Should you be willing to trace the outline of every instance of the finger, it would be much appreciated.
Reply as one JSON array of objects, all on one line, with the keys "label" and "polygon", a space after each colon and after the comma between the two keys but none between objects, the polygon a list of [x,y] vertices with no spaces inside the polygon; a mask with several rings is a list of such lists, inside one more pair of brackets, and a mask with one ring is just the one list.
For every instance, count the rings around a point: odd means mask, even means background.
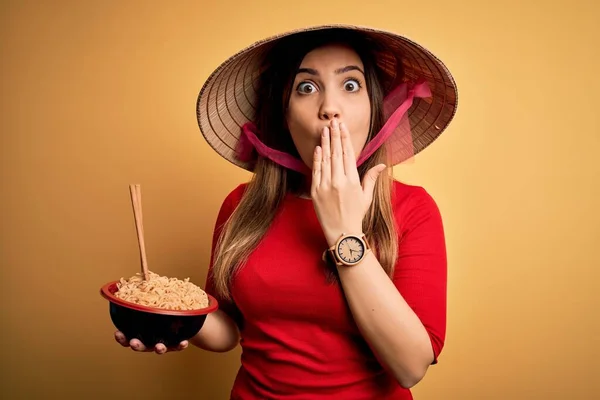
[{"label": "finger", "polygon": [[178,351],[184,350],[189,346],[189,342],[186,340],[180,343],[177,348]]},{"label": "finger", "polygon": [[313,156],[313,174],[311,186],[311,193],[314,194],[315,190],[318,189],[320,182],[321,178],[322,156],[322,151],[320,146],[316,146]]},{"label": "finger", "polygon": [[321,162],[321,177],[319,185],[322,186],[327,186],[331,181],[331,158],[330,135],[330,131],[328,127],[324,127],[321,140],[321,153],[322,157]]},{"label": "finger", "polygon": [[160,343],[157,343],[155,346],[154,351],[158,354],[163,354],[167,352],[167,348],[164,344]]},{"label": "finger", "polygon": [[137,339],[131,339],[129,343],[131,348],[136,351],[146,351],[147,349],[142,342]]},{"label": "finger", "polygon": [[362,185],[363,187],[363,192],[368,200],[371,202],[375,185],[375,184],[381,172],[386,168],[386,164],[379,164],[368,171],[364,176]]},{"label": "finger", "polygon": [[360,179],[356,164],[356,157],[354,151],[353,145],[350,138],[350,134],[347,127],[344,123],[340,123],[340,132],[343,154],[344,169],[345,173],[351,180],[358,183]]},{"label": "finger", "polygon": [[116,331],[114,335],[116,341],[120,344],[125,347],[129,347],[129,343],[127,339],[123,333],[119,331]]},{"label": "finger", "polygon": [[332,180],[339,179],[345,176],[343,160],[343,153],[341,140],[341,136],[339,126],[339,122],[334,118],[331,123],[331,140],[331,170]]}]

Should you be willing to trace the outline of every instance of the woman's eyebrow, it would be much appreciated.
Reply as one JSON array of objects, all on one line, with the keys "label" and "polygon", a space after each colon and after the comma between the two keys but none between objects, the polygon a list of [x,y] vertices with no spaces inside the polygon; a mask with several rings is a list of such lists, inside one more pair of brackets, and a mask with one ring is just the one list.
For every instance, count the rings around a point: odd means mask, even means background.
[{"label": "woman's eyebrow", "polygon": [[[357,66],[355,65],[348,65],[348,66],[341,68],[337,69],[335,72],[336,74],[340,74],[348,72],[354,70],[356,70],[360,72],[364,75],[364,71]],[[303,73],[307,73],[311,75],[318,76],[319,76],[319,72],[315,69],[311,68],[299,68],[297,72],[297,74]]]}]

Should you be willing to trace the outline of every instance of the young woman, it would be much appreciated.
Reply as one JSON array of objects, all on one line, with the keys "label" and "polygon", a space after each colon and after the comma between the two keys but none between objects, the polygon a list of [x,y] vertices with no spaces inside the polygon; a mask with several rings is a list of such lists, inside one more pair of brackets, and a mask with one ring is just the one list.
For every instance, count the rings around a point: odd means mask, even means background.
[{"label": "young woman", "polygon": [[[208,316],[205,325],[189,343],[207,351],[226,352],[242,344],[241,366],[231,394],[232,399],[324,399],[330,396],[342,399],[411,399],[410,388],[423,378],[429,366],[436,363],[444,343],[446,324],[446,249],[441,217],[435,202],[423,188],[400,183],[392,178],[390,168],[428,146],[448,126],[456,110],[456,86],[444,65],[422,47],[400,36],[371,29],[345,26],[326,26],[297,31],[264,40],[230,58],[212,74],[199,95],[198,116],[202,133],[217,152],[235,164],[254,172],[252,180],[235,188],[224,200],[216,221],[206,291],[217,298],[221,308]],[[174,350],[160,345],[151,350],[135,339],[129,341],[119,332],[115,333],[117,341],[138,351],[154,351],[159,354],[188,348],[187,340]]]}]

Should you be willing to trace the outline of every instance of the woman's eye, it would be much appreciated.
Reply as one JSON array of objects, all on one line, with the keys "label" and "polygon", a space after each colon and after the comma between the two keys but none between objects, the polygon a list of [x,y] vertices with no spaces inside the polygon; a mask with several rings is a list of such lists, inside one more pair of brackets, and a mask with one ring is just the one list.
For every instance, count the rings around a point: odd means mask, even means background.
[{"label": "woman's eye", "polygon": [[345,90],[353,92],[359,90],[360,88],[360,83],[356,80],[352,79],[347,81],[346,81],[344,85]]},{"label": "woman's eye", "polygon": [[313,84],[312,84],[308,82],[303,82],[305,83],[301,83],[298,87],[297,90],[301,93],[307,94],[308,93],[313,93],[316,89]]}]

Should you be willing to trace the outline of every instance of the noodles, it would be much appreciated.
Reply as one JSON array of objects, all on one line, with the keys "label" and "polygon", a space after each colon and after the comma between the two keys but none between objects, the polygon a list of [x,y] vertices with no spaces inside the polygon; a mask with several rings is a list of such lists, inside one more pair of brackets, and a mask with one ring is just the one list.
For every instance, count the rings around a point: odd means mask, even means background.
[{"label": "noodles", "polygon": [[184,281],[174,278],[169,278],[149,271],[149,280],[144,280],[142,274],[138,273],[134,276],[128,279],[121,278],[117,286],[118,290],[115,294],[116,297],[126,301],[140,305],[162,309],[179,310],[193,310],[207,307],[209,304],[208,297],[204,291],[197,286],[190,282],[188,277]]}]

